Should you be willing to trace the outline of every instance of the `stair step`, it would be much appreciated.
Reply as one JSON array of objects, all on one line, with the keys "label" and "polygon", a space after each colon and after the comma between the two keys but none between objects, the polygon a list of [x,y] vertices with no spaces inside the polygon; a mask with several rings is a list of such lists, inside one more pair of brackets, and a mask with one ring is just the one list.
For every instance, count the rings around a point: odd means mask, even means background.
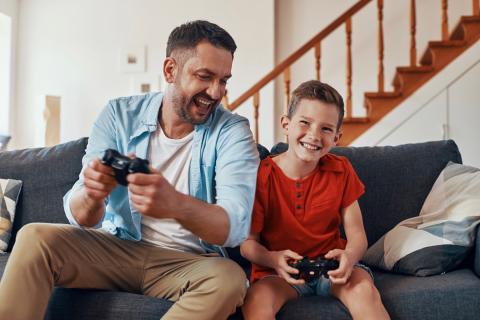
[{"label": "stair step", "polygon": [[405,83],[414,79],[418,79],[424,75],[433,72],[434,68],[431,66],[416,66],[414,67],[408,66],[404,67],[396,67],[397,72],[395,74],[392,84],[395,90],[395,91],[402,92],[404,88]]},{"label": "stair step", "polygon": [[451,32],[450,39],[453,40],[468,40],[470,39],[466,39],[465,31],[467,31],[467,38],[470,36],[469,31],[473,31],[473,34],[475,34],[475,30],[480,28],[480,16],[462,16],[460,20],[454,28],[452,34]]},{"label": "stair step", "polygon": [[434,56],[437,58],[441,57],[442,53],[440,52],[456,51],[460,50],[468,43],[463,40],[449,40],[447,41],[430,41],[427,48],[423,54],[421,59],[420,64],[424,66],[432,66],[434,62]]},{"label": "stair step", "polygon": [[381,99],[396,98],[401,96],[402,95],[401,92],[393,91],[395,92],[365,92],[364,97],[370,99]]},{"label": "stair step", "polygon": [[345,117],[343,121],[343,123],[366,123],[370,121],[371,120],[367,117]]}]

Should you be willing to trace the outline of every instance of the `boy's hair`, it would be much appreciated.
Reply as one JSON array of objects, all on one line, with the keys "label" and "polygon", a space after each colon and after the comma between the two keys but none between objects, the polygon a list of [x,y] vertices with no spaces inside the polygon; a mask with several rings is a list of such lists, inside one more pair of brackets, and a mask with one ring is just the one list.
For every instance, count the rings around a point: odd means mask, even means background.
[{"label": "boy's hair", "polygon": [[295,112],[297,106],[302,99],[317,100],[329,104],[335,105],[339,113],[339,118],[337,124],[337,130],[339,130],[342,124],[344,116],[344,104],[343,99],[339,93],[332,87],[327,84],[321,82],[316,80],[311,80],[301,84],[292,92],[292,96],[288,108],[288,112],[287,116],[291,119]]},{"label": "boy's hair", "polygon": [[223,48],[229,51],[233,56],[236,49],[237,48],[235,42],[228,32],[214,23],[202,20],[197,20],[185,23],[175,28],[170,34],[167,43],[166,56],[170,57],[174,51],[179,49],[186,50],[195,49],[199,42],[206,40],[211,44],[217,47]]}]

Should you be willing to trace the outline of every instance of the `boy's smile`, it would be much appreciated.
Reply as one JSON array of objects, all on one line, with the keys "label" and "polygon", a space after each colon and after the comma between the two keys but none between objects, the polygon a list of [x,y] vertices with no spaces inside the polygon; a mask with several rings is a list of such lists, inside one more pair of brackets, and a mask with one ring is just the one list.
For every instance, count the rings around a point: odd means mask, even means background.
[{"label": "boy's smile", "polygon": [[304,167],[306,171],[310,171],[314,169],[321,157],[328,153],[332,147],[336,145],[341,134],[337,129],[339,114],[337,106],[317,100],[306,99],[302,99],[298,104],[294,113],[291,118],[284,116],[282,119],[282,124],[284,131],[288,138],[289,146],[286,156],[292,165],[296,164]]}]

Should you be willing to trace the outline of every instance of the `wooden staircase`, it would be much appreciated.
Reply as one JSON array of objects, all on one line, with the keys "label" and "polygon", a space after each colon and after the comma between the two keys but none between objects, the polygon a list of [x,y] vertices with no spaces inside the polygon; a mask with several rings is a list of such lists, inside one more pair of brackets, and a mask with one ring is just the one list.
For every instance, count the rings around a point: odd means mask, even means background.
[{"label": "wooden staircase", "polygon": [[447,40],[437,41],[430,41],[420,61],[420,66],[397,67],[393,82],[394,92],[369,92],[365,93],[365,106],[367,110],[367,116],[368,120],[364,123],[354,122],[347,119],[343,127],[344,134],[342,138],[342,145],[348,145],[360,135],[379,121],[388,113],[401,103],[444,68],[462,53],[480,39],[480,16],[463,16]]},{"label": "wooden staircase", "polygon": [[448,0],[441,0],[442,12],[442,40],[429,42],[427,48],[421,57],[418,66],[415,41],[416,23],[415,0],[410,0],[410,66],[396,67],[396,72],[392,84],[395,91],[389,92],[384,91],[383,40],[383,0],[377,0],[378,34],[378,88],[376,92],[368,92],[364,94],[365,117],[352,117],[352,95],[351,91],[352,73],[351,63],[352,59],[351,47],[352,37],[352,17],[373,0],[360,0],[344,13],[300,48],[294,52],[248,90],[233,102],[228,105],[228,99],[224,98],[224,105],[233,110],[237,108],[249,98],[253,98],[254,126],[254,134],[256,141],[259,141],[259,124],[258,119],[260,103],[260,90],[266,85],[276,79],[279,75],[283,75],[284,91],[285,100],[283,105],[287,106],[290,99],[290,66],[307,52],[313,49],[317,79],[320,77],[321,42],[340,26],[344,25],[346,33],[347,58],[346,65],[346,79],[347,89],[345,99],[346,108],[341,145],[348,145],[410,96],[451,62],[480,39],[480,0],[472,0],[473,16],[462,16],[450,35],[448,31]]}]

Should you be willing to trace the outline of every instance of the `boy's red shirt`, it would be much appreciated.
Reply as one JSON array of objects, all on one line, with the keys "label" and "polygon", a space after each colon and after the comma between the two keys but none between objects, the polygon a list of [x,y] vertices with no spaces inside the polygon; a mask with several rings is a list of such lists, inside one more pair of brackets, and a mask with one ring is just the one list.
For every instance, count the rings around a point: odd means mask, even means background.
[{"label": "boy's red shirt", "polygon": [[[288,178],[273,160],[269,156],[261,162],[258,173],[256,194],[253,211],[251,232],[260,233],[260,241],[269,251],[292,250],[303,256],[316,257],[326,254],[329,250],[337,248],[344,249],[347,242],[340,237],[341,209],[347,207],[359,198],[364,192],[364,186],[356,174],[349,161],[344,157],[328,154],[322,157],[316,170],[303,179],[295,180]],[[261,266],[252,263],[251,281],[253,282],[271,274],[276,274],[275,270]]]}]

